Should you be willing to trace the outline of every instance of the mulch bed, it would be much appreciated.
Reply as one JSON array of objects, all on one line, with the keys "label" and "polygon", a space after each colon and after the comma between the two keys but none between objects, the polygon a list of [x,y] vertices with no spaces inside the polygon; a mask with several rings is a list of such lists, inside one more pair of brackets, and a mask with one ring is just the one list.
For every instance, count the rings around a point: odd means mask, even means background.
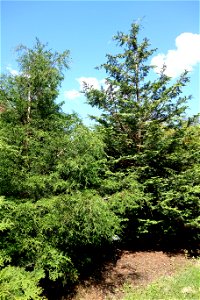
[{"label": "mulch bed", "polygon": [[125,283],[133,286],[145,286],[155,280],[163,276],[168,276],[172,275],[181,268],[192,262],[183,254],[185,253],[171,254],[165,253],[161,251],[140,251],[136,252],[128,251],[122,251],[116,261],[107,262],[101,270],[97,270],[94,274],[87,279],[83,280],[75,289],[73,294],[61,299],[66,300],[98,300],[117,299],[121,299],[123,295],[122,288]]}]

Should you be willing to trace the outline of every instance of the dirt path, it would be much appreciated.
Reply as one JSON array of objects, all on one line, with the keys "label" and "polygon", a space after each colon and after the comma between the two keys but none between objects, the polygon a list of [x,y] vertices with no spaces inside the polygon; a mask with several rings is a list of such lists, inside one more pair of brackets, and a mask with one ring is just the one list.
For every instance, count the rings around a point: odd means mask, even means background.
[{"label": "dirt path", "polygon": [[106,264],[103,270],[99,273],[86,280],[78,286],[77,286],[75,295],[64,299],[65,300],[105,300],[114,298],[119,300],[123,296],[121,287],[122,288],[125,283],[135,286],[144,286],[162,276],[168,276],[174,274],[178,270],[191,262],[191,260],[187,259],[184,254],[169,255],[160,251],[154,252],[137,252],[123,251],[119,259],[115,262]]}]

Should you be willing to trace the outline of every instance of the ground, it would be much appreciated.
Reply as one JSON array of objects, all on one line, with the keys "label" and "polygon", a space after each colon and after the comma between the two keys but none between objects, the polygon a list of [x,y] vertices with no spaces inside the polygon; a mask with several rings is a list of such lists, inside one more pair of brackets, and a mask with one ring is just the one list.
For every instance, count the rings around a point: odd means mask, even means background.
[{"label": "ground", "polygon": [[81,282],[75,289],[75,293],[63,299],[66,300],[98,300],[119,299],[123,296],[122,287],[126,284],[134,286],[145,286],[149,283],[163,276],[169,276],[171,275],[191,262],[192,261],[187,258],[185,253],[173,254],[164,253],[161,251],[144,251],[140,252],[122,251],[119,254],[118,259],[111,262],[106,263],[103,269],[97,271],[89,278]]}]

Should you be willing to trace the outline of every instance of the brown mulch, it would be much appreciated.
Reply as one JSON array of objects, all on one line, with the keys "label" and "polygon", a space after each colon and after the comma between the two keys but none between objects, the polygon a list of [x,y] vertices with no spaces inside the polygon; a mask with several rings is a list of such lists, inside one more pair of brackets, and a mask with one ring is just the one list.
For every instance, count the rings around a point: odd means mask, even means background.
[{"label": "brown mulch", "polygon": [[147,252],[149,251],[139,252],[123,251],[117,261],[107,263],[102,270],[92,276],[88,279],[84,281],[76,287],[74,295],[72,295],[62,299],[67,300],[98,300],[117,299],[121,299],[123,295],[122,288],[125,283],[134,286],[144,286],[162,276],[168,276],[172,275],[181,268],[192,262],[183,254],[167,254],[160,251],[155,251]]}]

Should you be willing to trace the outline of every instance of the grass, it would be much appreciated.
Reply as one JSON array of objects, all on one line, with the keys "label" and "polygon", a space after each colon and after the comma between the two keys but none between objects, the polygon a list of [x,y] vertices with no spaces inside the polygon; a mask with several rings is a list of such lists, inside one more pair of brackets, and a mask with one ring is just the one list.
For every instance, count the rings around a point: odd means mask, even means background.
[{"label": "grass", "polygon": [[178,273],[172,277],[163,277],[157,281],[149,285],[145,288],[134,288],[127,285],[124,288],[125,298],[124,296],[123,300],[200,300],[200,260],[198,260],[196,264],[190,266]]}]

